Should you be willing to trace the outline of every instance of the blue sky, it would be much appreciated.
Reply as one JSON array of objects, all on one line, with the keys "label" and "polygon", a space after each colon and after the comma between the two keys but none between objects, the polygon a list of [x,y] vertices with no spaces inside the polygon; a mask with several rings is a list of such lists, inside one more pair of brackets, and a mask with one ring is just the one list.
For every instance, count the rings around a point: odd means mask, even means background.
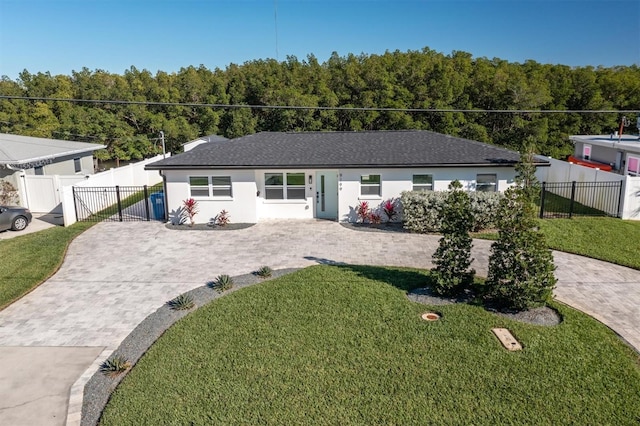
[{"label": "blue sky", "polygon": [[178,72],[181,67],[203,65],[211,69],[258,59],[275,58],[283,61],[290,54],[301,60],[313,53],[322,63],[335,51],[341,56],[351,53],[380,54],[389,51],[419,50],[425,47],[448,54],[455,50],[470,52],[475,57],[502,58],[516,63],[531,59],[543,63],[560,63],[573,66],[604,66],[640,64],[640,0],[470,0],[465,1],[409,0],[125,0],[0,0],[0,74],[15,80],[24,68],[33,73],[49,71],[53,74],[68,74],[83,67],[105,70],[121,74],[131,66],[152,71]]}]

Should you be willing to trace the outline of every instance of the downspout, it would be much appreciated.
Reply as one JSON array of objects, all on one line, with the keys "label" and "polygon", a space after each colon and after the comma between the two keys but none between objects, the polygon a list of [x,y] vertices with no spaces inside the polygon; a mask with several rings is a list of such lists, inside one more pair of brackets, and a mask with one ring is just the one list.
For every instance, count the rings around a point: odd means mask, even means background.
[{"label": "downspout", "polygon": [[163,185],[163,192],[165,215],[165,223],[169,221],[169,214],[167,198],[167,185],[166,176],[161,169],[160,171],[159,169],[159,173],[162,177]]}]

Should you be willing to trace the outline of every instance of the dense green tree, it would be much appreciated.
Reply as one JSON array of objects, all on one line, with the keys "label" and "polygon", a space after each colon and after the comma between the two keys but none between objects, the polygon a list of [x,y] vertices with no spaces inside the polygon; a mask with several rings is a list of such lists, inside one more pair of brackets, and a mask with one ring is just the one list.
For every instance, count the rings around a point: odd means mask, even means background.
[{"label": "dense green tree", "polygon": [[[427,129],[495,144],[519,150],[526,139],[532,137],[537,141],[539,153],[561,158],[572,152],[570,134],[608,134],[618,129],[621,114],[559,114],[525,113],[499,114],[488,112],[409,112],[402,109],[443,109],[562,110],[637,109],[640,104],[640,69],[637,65],[603,68],[540,64],[534,61],[513,63],[497,58],[474,58],[469,53],[456,51],[446,55],[427,48],[419,50],[386,52],[380,55],[350,54],[342,57],[335,53],[323,64],[310,54],[304,61],[290,55],[285,61],[256,60],[211,71],[202,65],[182,68],[177,73],[151,72],[130,67],[122,75],[84,68],[67,76],[23,71],[15,81],[4,77],[0,79],[0,95],[89,100],[125,100],[136,104],[93,103],[40,100],[0,99],[0,132],[104,142],[111,148],[101,155],[134,158],[154,152],[154,141],[161,130],[165,132],[168,147],[175,152],[187,141],[201,135],[218,134],[228,137],[237,137],[261,131]],[[317,109],[227,108],[183,104],[329,107],[342,110]],[[362,111],[347,108],[389,108],[401,111]],[[146,148],[138,146],[146,138]],[[631,125],[625,132],[636,131]]]},{"label": "dense green tree", "polygon": [[497,222],[499,230],[498,239],[492,244],[487,279],[485,283],[485,296],[490,302],[503,309],[518,311],[542,305],[551,298],[556,281],[552,254],[546,243],[544,236],[537,226],[535,210],[536,185],[535,168],[532,163],[533,156],[530,150],[522,154],[515,185],[507,190],[500,202]]},{"label": "dense green tree", "polygon": [[474,222],[469,195],[463,191],[461,183],[455,179],[449,186],[449,193],[440,214],[441,218],[441,230],[442,236],[439,241],[439,246],[432,257],[436,267],[432,272],[435,279],[434,290],[437,294],[451,296],[457,295],[472,284],[475,271],[469,268],[473,260],[471,257],[472,239],[470,235]]}]

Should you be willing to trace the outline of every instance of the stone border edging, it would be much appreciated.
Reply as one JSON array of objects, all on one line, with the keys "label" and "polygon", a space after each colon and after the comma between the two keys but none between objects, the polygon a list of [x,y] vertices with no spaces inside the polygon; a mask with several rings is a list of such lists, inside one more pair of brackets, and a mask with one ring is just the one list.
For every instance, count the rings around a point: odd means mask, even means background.
[{"label": "stone border edging", "polygon": [[[83,387],[81,407],[80,424],[84,426],[96,425],[112,393],[130,370],[113,378],[108,377],[99,371],[100,364],[109,357],[115,354],[122,356],[131,363],[132,368],[158,338],[177,321],[190,313],[214,300],[240,289],[283,276],[296,271],[301,268],[289,268],[285,269],[274,270],[271,277],[267,279],[263,279],[251,273],[233,277],[234,285],[232,289],[220,293],[210,287],[209,283],[184,293],[191,296],[195,303],[196,307],[185,311],[173,310],[165,303],[141,322],[122,342],[114,352],[104,351],[79,380],[72,386],[67,423],[78,421],[77,414],[71,412],[72,405],[77,407],[79,403],[77,396],[73,395],[73,390],[81,386],[81,382],[86,381]],[[86,377],[87,373],[92,375],[87,381]]]}]

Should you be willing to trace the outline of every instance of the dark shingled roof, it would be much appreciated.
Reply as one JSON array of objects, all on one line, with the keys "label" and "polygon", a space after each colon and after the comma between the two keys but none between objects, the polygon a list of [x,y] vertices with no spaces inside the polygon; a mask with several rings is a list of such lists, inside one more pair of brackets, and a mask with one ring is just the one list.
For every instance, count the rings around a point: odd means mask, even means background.
[{"label": "dark shingled roof", "polygon": [[219,143],[203,144],[191,151],[149,164],[145,168],[150,170],[171,169],[256,169],[279,168],[352,168],[375,167],[389,168],[393,167],[462,166],[513,166],[519,159],[519,153],[487,144],[428,131],[368,131],[364,132],[263,132]]}]

